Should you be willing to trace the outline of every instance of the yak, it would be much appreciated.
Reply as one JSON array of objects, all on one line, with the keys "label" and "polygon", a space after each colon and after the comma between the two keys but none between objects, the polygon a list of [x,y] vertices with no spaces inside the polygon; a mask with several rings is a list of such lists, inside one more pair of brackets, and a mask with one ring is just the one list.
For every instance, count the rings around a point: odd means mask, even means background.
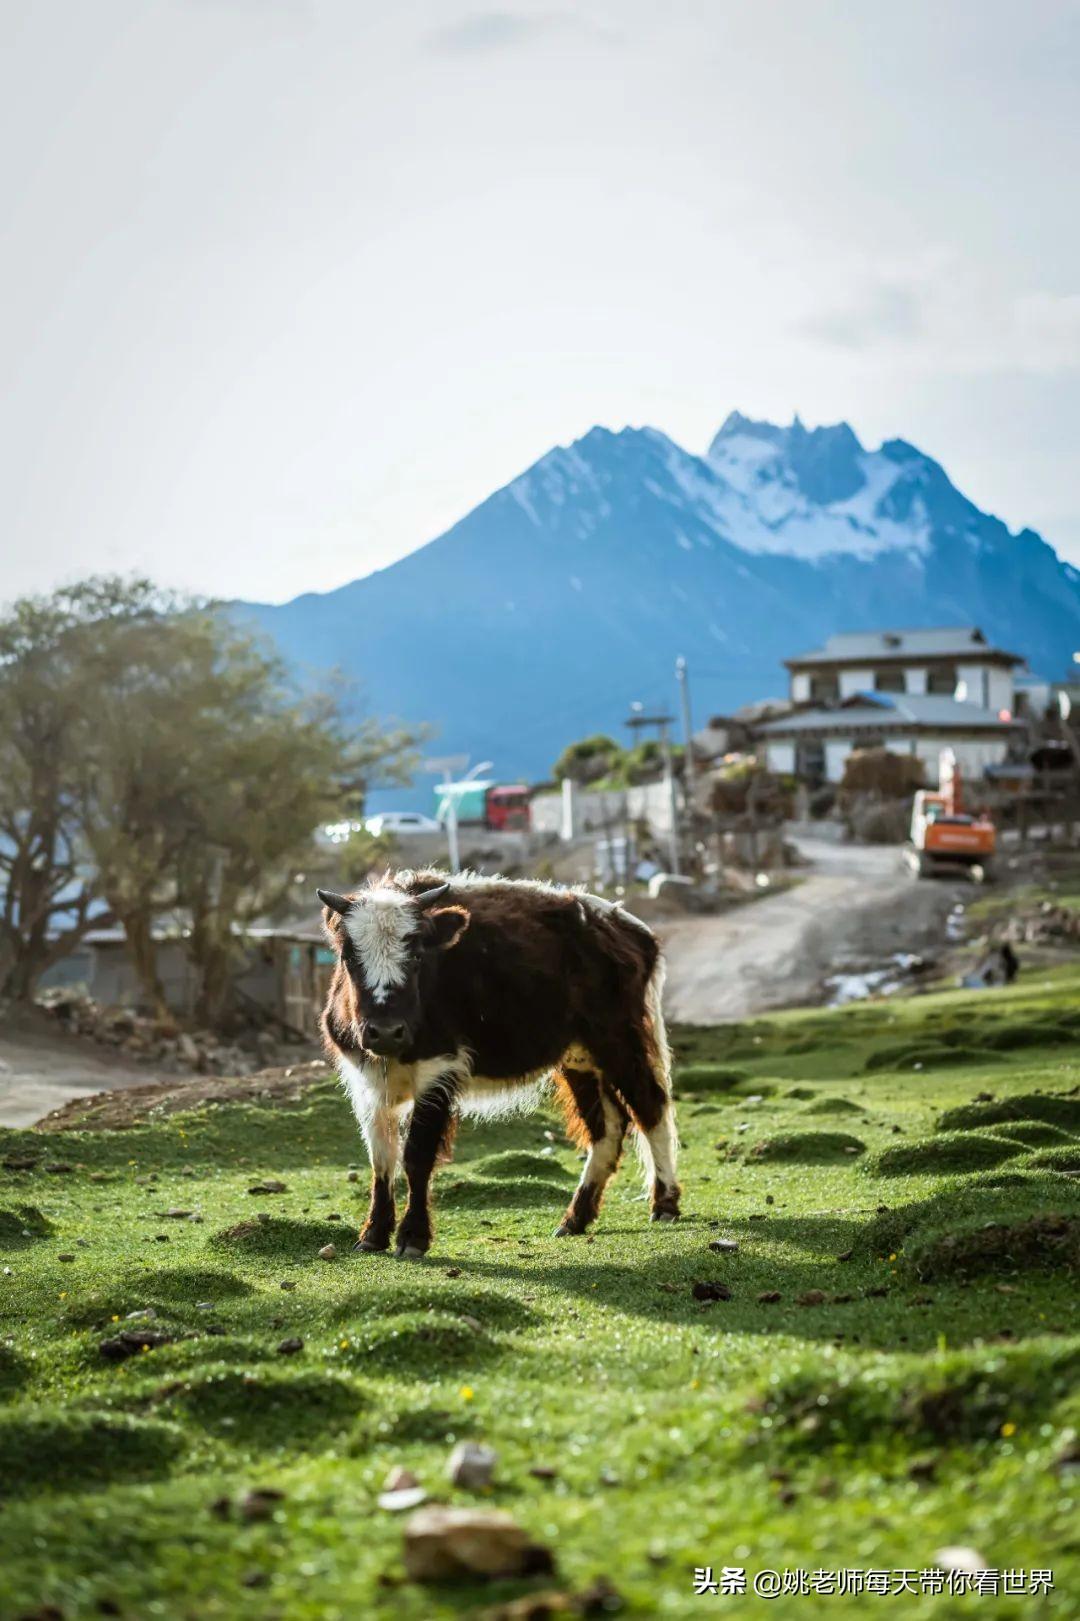
[{"label": "yak", "polygon": [[[385,876],[348,895],[318,889],[326,932],[337,956],[322,1021],[326,1049],[342,1080],[364,1136],[372,1168],[370,1208],[356,1248],[376,1253],[394,1244],[398,1258],[419,1258],[433,1242],[428,1190],[436,1161],[448,1159],[458,1118],[464,1113],[492,1113],[529,1104],[551,1080],[562,1103],[570,1136],[586,1154],[581,1178],[555,1236],[581,1235],[597,1215],[605,1186],[619,1164],[625,1134],[632,1125],[650,1184],[652,1220],[673,1222],[679,1214],[676,1131],[670,1081],[670,1057],[661,1008],[663,961],[652,930],[620,907],[599,897],[537,881],[407,870]],[[395,1181],[403,1158],[408,1203],[395,1233]]]}]

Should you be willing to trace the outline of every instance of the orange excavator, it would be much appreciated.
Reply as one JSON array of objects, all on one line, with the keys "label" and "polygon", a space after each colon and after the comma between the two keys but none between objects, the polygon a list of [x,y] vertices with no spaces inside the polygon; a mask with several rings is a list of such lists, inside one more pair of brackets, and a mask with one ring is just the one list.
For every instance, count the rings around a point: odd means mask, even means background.
[{"label": "orange excavator", "polygon": [[940,757],[938,790],[918,790],[914,798],[908,859],[913,871],[922,878],[965,870],[977,882],[989,878],[996,847],[996,829],[987,812],[970,813],[964,810],[961,774],[952,750],[944,750]]}]

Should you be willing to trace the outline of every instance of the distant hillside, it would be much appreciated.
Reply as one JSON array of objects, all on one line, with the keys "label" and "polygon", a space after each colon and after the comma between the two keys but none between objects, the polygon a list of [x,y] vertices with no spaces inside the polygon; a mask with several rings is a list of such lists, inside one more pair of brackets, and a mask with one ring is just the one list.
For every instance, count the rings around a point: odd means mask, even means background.
[{"label": "distant hillside", "polygon": [[653,429],[593,430],[568,448],[556,448],[437,539],[392,566],[325,595],[306,595],[280,606],[240,604],[305,671],[337,663],[361,682],[372,712],[434,723],[438,750],[492,759],[500,777],[545,775],[567,739],[600,729],[619,733],[631,699],[674,701],[673,664],[678,653],[689,658],[696,718],[787,690],[781,658],[817,644],[833,630],[977,622],[991,640],[1025,656],[1041,674],[1062,675],[1080,644],[1080,575],[1030,529],[1014,534],[959,493],[938,464],[902,439],[868,452],[847,424],[813,429],[756,422],[733,413],[700,458]]}]

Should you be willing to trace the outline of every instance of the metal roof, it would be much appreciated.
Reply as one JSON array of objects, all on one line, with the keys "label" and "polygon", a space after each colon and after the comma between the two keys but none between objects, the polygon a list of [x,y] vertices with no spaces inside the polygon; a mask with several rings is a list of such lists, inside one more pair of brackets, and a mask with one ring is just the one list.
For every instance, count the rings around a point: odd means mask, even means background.
[{"label": "metal roof", "polygon": [[992,657],[1023,663],[1019,656],[991,646],[979,628],[974,626],[952,626],[933,628],[895,629],[834,634],[828,638],[822,647],[786,660],[787,666],[820,663],[928,657]]},{"label": "metal roof", "polygon": [[803,710],[764,724],[758,730],[764,734],[779,735],[793,732],[828,731],[841,735],[851,730],[871,728],[882,732],[919,727],[929,731],[948,730],[992,729],[1003,733],[1018,725],[1016,721],[1001,721],[998,711],[938,695],[908,695],[878,694],[872,699],[861,695],[858,701],[834,708],[818,708]]}]

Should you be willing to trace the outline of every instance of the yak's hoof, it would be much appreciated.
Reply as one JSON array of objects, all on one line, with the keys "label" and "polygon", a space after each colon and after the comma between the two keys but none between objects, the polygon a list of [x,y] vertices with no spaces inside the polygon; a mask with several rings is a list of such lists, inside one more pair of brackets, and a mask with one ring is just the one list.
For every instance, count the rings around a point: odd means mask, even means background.
[{"label": "yak's hoof", "polygon": [[560,1238],[574,1236],[582,1236],[584,1229],[570,1223],[563,1221],[555,1231],[553,1237]]},{"label": "yak's hoof", "polygon": [[389,1249],[389,1240],[381,1242],[367,1237],[361,1237],[353,1247],[355,1251],[370,1253],[384,1252]]},{"label": "yak's hoof", "polygon": [[396,1258],[400,1260],[418,1260],[424,1257],[426,1250],[414,1245],[405,1243],[398,1246],[395,1252]]},{"label": "yak's hoof", "polygon": [[662,1209],[653,1211],[651,1218],[652,1222],[659,1223],[674,1223],[678,1218],[676,1213],[669,1210]]}]

